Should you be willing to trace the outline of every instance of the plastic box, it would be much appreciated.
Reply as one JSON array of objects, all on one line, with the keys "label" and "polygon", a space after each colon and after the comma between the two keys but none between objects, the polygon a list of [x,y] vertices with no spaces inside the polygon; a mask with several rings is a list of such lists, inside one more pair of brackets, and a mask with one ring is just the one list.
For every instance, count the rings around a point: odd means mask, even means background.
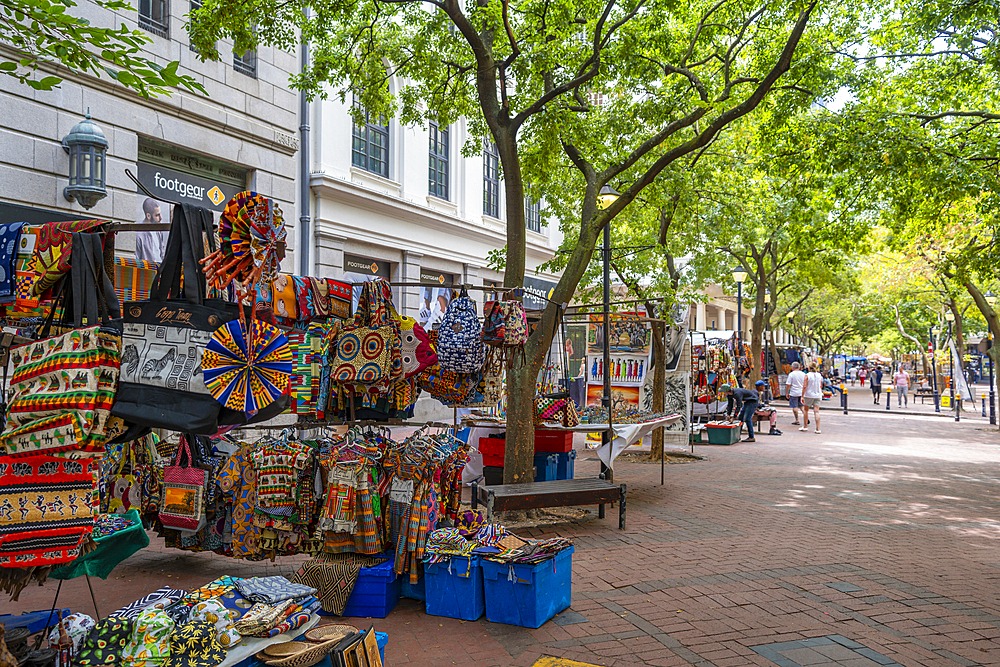
[{"label": "plastic box", "polygon": [[385,618],[395,607],[398,603],[401,592],[402,577],[397,577],[393,569],[393,561],[391,559],[373,567],[360,569],[354,589],[347,601],[342,616],[349,617]]},{"label": "plastic box", "polygon": [[574,549],[570,547],[550,559],[534,565],[522,565],[483,561],[482,565],[486,598],[486,618],[492,622],[531,628],[538,628],[557,614],[570,607],[572,584],[572,556]]},{"label": "plastic box", "polygon": [[731,445],[736,443],[739,439],[741,424],[737,423],[730,425],[720,425],[708,424],[705,428],[708,438],[708,443],[719,445]]},{"label": "plastic box", "polygon": [[574,478],[575,468],[575,461],[577,454],[576,450],[557,454],[557,464],[556,479],[562,480]]},{"label": "plastic box", "polygon": [[536,454],[534,457],[534,463],[536,470],[534,482],[551,481],[557,479],[558,458],[557,454]]},{"label": "plastic box", "polygon": [[571,431],[561,431],[549,429],[535,429],[535,452],[559,453],[573,450],[573,439],[574,433]]},{"label": "plastic box", "polygon": [[478,620],[485,613],[485,598],[482,565],[478,557],[452,556],[449,562],[433,563],[425,564],[426,614],[472,621]]},{"label": "plastic box", "polygon": [[479,452],[482,453],[484,466],[502,467],[504,463],[505,450],[506,440],[499,438],[488,438],[484,437],[479,439],[478,448]]},{"label": "plastic box", "polygon": [[422,571],[418,577],[418,581],[415,585],[410,583],[409,574],[405,573],[400,576],[401,582],[401,597],[421,601],[425,601],[425,578]]}]

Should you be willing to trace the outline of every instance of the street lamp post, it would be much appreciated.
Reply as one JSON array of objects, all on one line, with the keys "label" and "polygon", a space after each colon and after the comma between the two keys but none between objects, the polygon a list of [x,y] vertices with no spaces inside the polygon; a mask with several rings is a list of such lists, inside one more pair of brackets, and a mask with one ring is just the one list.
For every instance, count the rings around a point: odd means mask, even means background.
[{"label": "street lamp post", "polygon": [[[950,395],[955,414],[955,422],[960,421],[959,408],[955,398],[954,356],[949,348]],[[953,345],[952,338],[952,327],[955,317],[951,311],[945,312],[945,318],[948,323],[948,335],[949,345]]]},{"label": "street lamp post", "polygon": [[[603,232],[602,257],[603,263],[603,294],[602,327],[604,343],[603,352],[603,385],[602,406],[607,410],[608,420],[608,430],[601,433],[602,446],[608,446],[611,441],[612,409],[610,360],[610,268],[611,253],[610,221],[605,226]],[[603,210],[610,206],[621,195],[613,188],[605,184],[601,189],[597,201],[598,207]],[[601,473],[607,481],[613,481],[613,470],[601,462]]]},{"label": "street lamp post", "polygon": [[[994,385],[995,381],[994,376],[994,364],[995,355],[989,354],[993,344],[992,336],[988,337],[989,343],[987,350],[987,355],[989,355],[990,369],[989,378],[990,387],[989,388],[989,418],[991,426],[996,424],[996,415]],[[997,303],[997,296],[990,292],[984,298],[992,310]]]},{"label": "street lamp post", "polygon": [[939,392],[936,369],[936,353],[935,338],[940,329],[932,326],[929,330],[929,343],[932,367],[932,375],[933,397],[935,412],[940,413],[940,409]]}]

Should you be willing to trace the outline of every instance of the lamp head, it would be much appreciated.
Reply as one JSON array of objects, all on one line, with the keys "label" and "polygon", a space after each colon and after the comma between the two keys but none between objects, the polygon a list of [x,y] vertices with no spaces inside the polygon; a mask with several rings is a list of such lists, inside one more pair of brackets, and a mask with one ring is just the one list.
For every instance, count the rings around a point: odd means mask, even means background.
[{"label": "lamp head", "polygon": [[740,283],[745,282],[748,274],[747,273],[742,266],[738,266],[732,270],[732,276],[735,282]]},{"label": "lamp head", "polygon": [[607,208],[613,204],[619,197],[620,193],[612,187],[608,185],[603,185],[597,198],[598,208],[602,210]]},{"label": "lamp head", "polygon": [[944,315],[945,320],[949,322],[949,323],[954,321],[955,320],[955,316],[953,312],[949,311],[947,311]]}]

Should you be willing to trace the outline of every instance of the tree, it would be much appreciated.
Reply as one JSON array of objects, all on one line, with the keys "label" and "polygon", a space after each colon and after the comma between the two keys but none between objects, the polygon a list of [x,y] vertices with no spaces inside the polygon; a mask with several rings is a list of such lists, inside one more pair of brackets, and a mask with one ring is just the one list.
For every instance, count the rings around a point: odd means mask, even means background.
[{"label": "tree", "polygon": [[[0,71],[37,90],[51,90],[63,81],[62,67],[74,74],[106,75],[144,96],[170,93],[173,87],[182,86],[191,91],[207,92],[191,75],[177,73],[179,62],[174,61],[162,66],[143,55],[143,47],[152,39],[142,30],[131,30],[123,23],[118,28],[93,25],[88,19],[70,14],[69,10],[77,6],[72,0],[4,0],[0,5],[0,41],[12,48],[16,56],[0,55]],[[135,11],[131,4],[123,0],[93,0],[97,5],[111,12]]]},{"label": "tree", "polygon": [[[448,122],[460,116],[468,117],[475,132],[495,142],[503,172],[507,227],[505,287],[523,285],[525,258],[524,195],[539,194],[577,240],[550,302],[526,347],[526,364],[508,366],[508,441],[504,481],[530,480],[533,448],[532,401],[537,376],[552,338],[553,324],[587,269],[600,231],[674,163],[705,148],[727,125],[754,110],[775,87],[787,105],[801,104],[805,87],[828,77],[818,55],[852,26],[839,9],[822,7],[815,27],[805,36],[820,0],[801,0],[791,3],[721,0],[680,5],[664,0],[574,0],[558,4],[545,0],[481,0],[463,5],[456,0],[360,0],[348,4],[306,0],[206,0],[192,23],[194,47],[210,56],[216,39],[232,35],[239,50],[262,42],[288,48],[302,38],[312,43],[313,62],[295,84],[317,95],[355,96],[358,114],[396,115],[403,123]],[[601,188],[612,183],[622,195],[605,209],[597,206]]]}]

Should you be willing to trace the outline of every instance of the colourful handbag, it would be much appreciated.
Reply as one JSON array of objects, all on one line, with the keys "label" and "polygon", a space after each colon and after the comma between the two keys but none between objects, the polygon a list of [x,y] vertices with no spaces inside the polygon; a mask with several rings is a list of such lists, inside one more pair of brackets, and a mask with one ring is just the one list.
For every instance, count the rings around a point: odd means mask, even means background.
[{"label": "colourful handbag", "polygon": [[399,318],[392,304],[391,288],[384,279],[364,283],[353,326],[345,327],[336,341],[336,356],[333,363],[332,380],[341,384],[366,386],[382,392],[404,376],[403,369]]},{"label": "colourful handbag", "polygon": [[437,362],[437,357],[428,335],[421,325],[413,318],[407,317],[400,317],[402,360],[404,376],[408,378],[421,372],[426,368]]},{"label": "colourful handbag", "polygon": [[442,369],[439,364],[434,364],[424,371],[419,377],[418,386],[422,389],[428,391],[432,397],[446,405],[458,405],[469,399],[470,395],[474,393],[480,380],[481,374],[464,374]]},{"label": "colourful handbag", "polygon": [[575,404],[570,397],[552,397],[540,396],[535,399],[535,425],[548,421],[561,421],[564,427],[570,427],[579,425],[580,421]]},{"label": "colourful handbag", "polygon": [[[181,444],[178,448],[174,465],[165,468],[163,482],[163,495],[159,515],[160,520],[165,527],[188,531],[197,531],[204,527],[207,522],[205,502],[205,489],[208,473],[203,469],[194,467],[187,436],[181,436]],[[188,461],[186,466],[181,463],[186,452]]]},{"label": "colourful handbag", "polygon": [[464,293],[450,303],[440,324],[437,348],[438,362],[443,369],[459,373],[479,373],[485,364],[485,347],[482,341],[482,328],[477,315],[475,302]]},{"label": "colourful handbag", "polygon": [[[64,280],[58,297],[40,331],[44,339],[13,349],[10,356],[15,371],[11,383],[11,393],[4,432],[0,437],[0,449],[11,455],[23,455],[44,451],[50,453],[65,452],[64,457],[86,457],[102,453],[107,438],[106,427],[115,398],[119,371],[120,333],[114,329],[111,317],[118,317],[117,303],[101,262],[100,238],[95,234],[73,233],[73,263],[70,279]],[[69,328],[68,332],[49,337],[55,315],[60,305],[64,306],[60,327]],[[99,284],[104,287],[104,299],[98,294]],[[89,326],[83,328],[84,316]]]},{"label": "colourful handbag", "polygon": [[107,221],[94,219],[48,223],[41,226],[33,255],[31,269],[40,277],[32,284],[32,294],[37,297],[43,295],[50,289],[56,286],[60,279],[70,271],[74,232],[86,232],[107,223]]},{"label": "colourful handbag", "polygon": [[54,565],[71,561],[79,555],[80,546],[93,530],[94,475],[91,460],[74,460],[41,454],[16,458],[0,456],[0,567],[29,567]]},{"label": "colourful handbag", "polygon": [[104,511],[111,514],[126,514],[131,508],[142,509],[142,501],[141,497],[142,489],[141,482],[138,476],[133,473],[137,467],[135,456],[130,443],[123,444],[121,460],[117,470],[108,479],[105,497],[107,507]]},{"label": "colourful handbag", "polygon": [[127,257],[119,257],[115,256],[114,288],[120,302],[145,300],[149,298],[151,288],[160,264],[153,262]]},{"label": "colourful handbag", "polygon": [[351,285],[347,283],[330,279],[326,279],[327,291],[328,289],[329,312],[330,316],[346,320],[351,319],[352,315],[353,294]]},{"label": "colourful handbag", "polygon": [[272,282],[273,296],[272,306],[276,316],[293,320],[297,318],[298,312],[298,305],[293,277],[289,275],[281,274]]},{"label": "colourful handbag", "polygon": [[483,327],[483,342],[487,345],[498,347],[517,347],[526,344],[528,337],[527,319],[522,303],[517,301],[498,301],[489,303],[487,308],[484,308],[486,317]]}]

